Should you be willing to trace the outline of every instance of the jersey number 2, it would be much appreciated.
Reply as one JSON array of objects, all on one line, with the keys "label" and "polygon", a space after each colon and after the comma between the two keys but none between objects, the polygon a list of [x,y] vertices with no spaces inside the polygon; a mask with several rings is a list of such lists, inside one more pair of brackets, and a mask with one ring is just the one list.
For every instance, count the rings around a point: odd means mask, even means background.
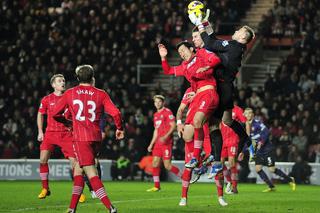
[{"label": "jersey number 2", "polygon": [[[82,116],[83,108],[84,110],[84,105],[82,101],[78,99],[74,100],[73,99],[73,104],[79,106],[78,111],[76,115],[76,119],[80,121],[84,121],[85,120],[85,116]],[[92,123],[95,119],[96,117],[95,111],[96,107],[96,103],[93,101],[89,100],[88,102],[87,100],[88,112],[91,116],[88,118]]]}]

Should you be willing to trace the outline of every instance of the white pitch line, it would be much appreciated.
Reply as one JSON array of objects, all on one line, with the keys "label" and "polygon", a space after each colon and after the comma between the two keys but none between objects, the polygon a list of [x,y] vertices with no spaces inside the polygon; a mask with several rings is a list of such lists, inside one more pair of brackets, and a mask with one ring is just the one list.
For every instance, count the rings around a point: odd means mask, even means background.
[{"label": "white pitch line", "polygon": [[[125,203],[134,202],[151,201],[167,200],[171,200],[175,199],[179,200],[180,197],[164,197],[166,198],[161,198],[143,199],[123,200],[116,201],[112,201],[112,203],[116,204],[117,203]],[[53,206],[49,206],[41,207],[34,208],[36,207],[25,208],[10,210],[8,211],[13,212],[24,212],[36,210],[56,208],[66,208],[67,210],[68,206],[66,205],[57,205]],[[211,196],[192,196],[192,198],[209,198],[213,196]],[[93,205],[88,203],[89,204],[79,204],[80,206],[84,206]],[[92,204],[100,205],[103,203],[99,202],[98,203],[94,203]]]}]

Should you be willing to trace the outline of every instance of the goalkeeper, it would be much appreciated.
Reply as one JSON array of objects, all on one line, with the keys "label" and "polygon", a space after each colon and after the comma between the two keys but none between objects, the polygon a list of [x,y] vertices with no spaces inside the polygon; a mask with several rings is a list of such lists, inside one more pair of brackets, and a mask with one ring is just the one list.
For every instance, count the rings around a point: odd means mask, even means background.
[{"label": "goalkeeper", "polygon": [[[250,136],[253,141],[256,141],[256,151],[255,168],[257,173],[260,177],[268,186],[268,188],[262,192],[270,192],[275,190],[275,187],[269,178],[266,174],[262,169],[263,166],[267,166],[270,172],[282,177],[285,181],[289,183],[293,191],[296,189],[296,186],[294,178],[287,175],[281,170],[275,167],[274,154],[274,149],[273,145],[269,139],[269,131],[267,127],[258,119],[254,118],[254,114],[252,108],[246,108],[244,112],[245,118],[246,116],[248,126],[250,126]],[[242,160],[243,156],[243,152],[239,156],[239,160]]]},{"label": "goalkeeper", "polygon": [[[238,150],[242,150],[245,143],[250,148],[251,141],[243,126],[238,122],[232,119],[232,110],[234,106],[233,103],[234,87],[233,82],[235,79],[241,65],[242,58],[246,49],[246,45],[255,37],[254,31],[248,26],[243,26],[232,35],[232,40],[220,40],[215,37],[211,26],[208,19],[211,10],[207,10],[205,18],[203,18],[201,14],[197,16],[195,13],[189,13],[189,18],[192,23],[197,26],[198,30],[200,31],[201,37],[204,42],[204,48],[217,54],[221,60],[221,64],[216,67],[216,72],[214,72],[214,76],[217,82],[217,88],[220,99],[219,106],[210,120],[211,124],[219,124],[219,120],[222,120],[224,124],[233,129],[240,139],[239,147]],[[214,156],[217,161],[213,164],[216,168],[211,168],[211,173],[215,173],[222,168],[219,161],[221,157],[222,143],[223,143],[221,134],[218,125],[210,128],[212,131],[210,134],[211,141],[214,142]],[[251,157],[254,155],[250,152]],[[204,73],[205,69],[203,69]]]}]

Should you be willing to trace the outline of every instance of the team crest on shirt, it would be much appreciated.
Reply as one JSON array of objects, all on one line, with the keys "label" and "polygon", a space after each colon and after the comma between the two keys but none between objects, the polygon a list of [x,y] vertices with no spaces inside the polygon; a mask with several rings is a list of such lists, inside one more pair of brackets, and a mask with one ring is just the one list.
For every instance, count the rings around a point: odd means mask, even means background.
[{"label": "team crest on shirt", "polygon": [[173,119],[175,117],[173,115],[169,115],[169,119]]},{"label": "team crest on shirt", "polygon": [[196,61],[196,57],[195,57],[191,60],[192,61],[188,63],[187,68],[187,69],[193,65]]},{"label": "team crest on shirt", "polygon": [[203,109],[206,103],[205,101],[202,101],[200,106],[199,109]]},{"label": "team crest on shirt", "polygon": [[162,122],[163,121],[159,120],[155,122],[155,127],[158,128],[159,128]]},{"label": "team crest on shirt", "polygon": [[229,45],[228,41],[224,40],[222,43],[222,47],[223,45],[224,47],[228,45]]}]

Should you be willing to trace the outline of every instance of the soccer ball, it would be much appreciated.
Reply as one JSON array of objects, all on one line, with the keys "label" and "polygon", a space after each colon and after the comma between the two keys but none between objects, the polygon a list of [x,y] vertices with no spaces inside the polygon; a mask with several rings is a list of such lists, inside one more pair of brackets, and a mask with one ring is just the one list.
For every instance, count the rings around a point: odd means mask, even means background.
[{"label": "soccer ball", "polygon": [[203,3],[199,1],[193,1],[189,3],[188,8],[188,12],[189,16],[191,14],[195,14],[195,15],[197,18],[201,16],[204,17],[205,15],[205,7]]}]

